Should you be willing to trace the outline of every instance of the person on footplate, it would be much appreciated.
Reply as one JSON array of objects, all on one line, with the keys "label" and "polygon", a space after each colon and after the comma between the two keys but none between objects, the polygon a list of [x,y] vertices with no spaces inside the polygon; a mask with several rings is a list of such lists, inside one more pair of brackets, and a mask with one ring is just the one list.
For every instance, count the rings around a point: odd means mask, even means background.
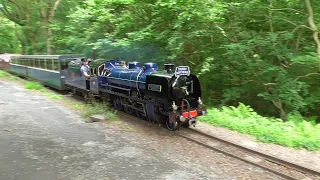
[{"label": "person on footplate", "polygon": [[90,72],[90,68],[88,64],[88,60],[85,58],[81,58],[82,64],[81,69],[80,67],[81,74],[85,77],[86,83],[86,89],[88,89],[89,91],[90,85],[90,80],[89,82],[90,77],[89,72]]}]

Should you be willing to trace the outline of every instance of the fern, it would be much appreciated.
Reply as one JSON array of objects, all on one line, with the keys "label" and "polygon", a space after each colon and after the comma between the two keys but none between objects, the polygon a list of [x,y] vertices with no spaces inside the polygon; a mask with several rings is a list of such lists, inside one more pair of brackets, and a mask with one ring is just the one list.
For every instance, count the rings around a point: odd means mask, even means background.
[{"label": "fern", "polygon": [[[289,120],[288,122],[284,122],[280,119],[263,117],[259,115],[249,106],[239,103],[239,107],[232,107],[234,106],[227,107],[225,106],[221,108],[221,110],[214,108],[208,110],[208,115],[198,118],[202,121],[207,122],[213,125],[218,126],[225,127],[229,129],[234,130],[238,132],[252,135],[256,137],[260,141],[264,142],[277,144],[281,145],[300,149],[303,148],[310,150],[320,150],[320,125],[313,124],[316,117],[309,118],[305,118],[300,114],[295,112],[290,114],[288,118]],[[309,122],[310,119],[314,121]]]}]

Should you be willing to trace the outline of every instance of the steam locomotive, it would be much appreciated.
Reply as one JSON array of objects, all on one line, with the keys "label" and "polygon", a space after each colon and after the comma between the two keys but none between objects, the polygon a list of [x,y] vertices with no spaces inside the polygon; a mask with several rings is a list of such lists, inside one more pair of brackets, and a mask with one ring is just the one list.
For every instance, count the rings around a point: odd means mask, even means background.
[{"label": "steam locomotive", "polygon": [[[99,59],[89,62],[90,68],[90,78],[86,79],[81,75],[80,68],[82,64],[80,55],[58,55],[56,56],[23,56],[13,57],[13,63],[10,64],[10,69],[18,74],[36,79],[48,85],[61,90],[68,90],[74,93],[80,93],[87,99],[95,97],[111,103],[115,109],[137,116],[148,121],[164,125],[170,130],[176,130],[181,126],[187,127],[196,125],[196,117],[206,115],[206,109],[201,100],[201,92],[200,81],[195,75],[191,74],[189,66],[180,66],[176,67],[172,64],[165,64],[161,70],[156,63],[149,63],[129,62],[127,66],[124,61]],[[48,64],[53,64],[53,69],[47,70],[48,66],[51,68]],[[40,66],[34,67],[38,61]],[[40,60],[44,61],[43,68]]]}]

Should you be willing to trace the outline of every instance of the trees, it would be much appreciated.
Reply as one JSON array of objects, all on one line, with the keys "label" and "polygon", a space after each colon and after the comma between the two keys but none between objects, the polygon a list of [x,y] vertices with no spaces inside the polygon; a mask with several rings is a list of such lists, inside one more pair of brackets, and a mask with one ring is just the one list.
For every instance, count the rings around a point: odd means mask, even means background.
[{"label": "trees", "polygon": [[[224,62],[217,62],[223,64],[223,68],[211,69],[224,75],[224,79],[229,82],[223,84],[224,90],[223,95],[227,101],[237,100],[250,104],[268,114],[276,114],[268,109],[266,111],[263,106],[269,107],[272,105],[277,109],[281,118],[285,120],[288,112],[296,111],[305,112],[310,112],[312,108],[319,107],[319,98],[312,95],[318,94],[319,90],[316,86],[319,78],[318,74],[315,68],[319,61],[319,56],[315,53],[311,45],[309,32],[310,28],[306,25],[307,16],[305,12],[304,5],[298,2],[278,1],[270,2],[264,4],[258,1],[253,1],[244,5],[238,3],[232,4],[230,1],[226,16],[229,20],[224,24],[232,29],[225,29],[230,34],[237,34],[231,43],[227,42],[224,46],[225,52]],[[259,97],[263,98],[263,102],[260,98]],[[268,101],[273,104],[268,104]]]},{"label": "trees", "polygon": [[[53,54],[53,47],[52,43],[53,35],[52,25],[54,24],[53,19],[55,18],[57,9],[63,0],[1,0],[0,2],[4,8],[0,8],[3,16],[14,23],[18,26],[17,30],[22,32],[21,33],[18,38],[22,47],[21,54],[27,54],[25,53],[34,54],[42,53],[45,52],[42,47],[46,46],[46,54]],[[46,41],[46,43],[43,42]]]},{"label": "trees", "polygon": [[16,1],[11,1],[1,0],[0,3],[2,4],[3,8],[0,9],[5,18],[9,19],[11,21],[22,28],[20,28],[22,32],[21,35],[18,35],[18,38],[21,44],[22,48],[22,53],[24,53],[28,52],[27,46],[31,46],[32,48],[33,49],[37,49],[36,44],[35,35],[37,32],[38,28],[36,27],[32,28],[34,23],[32,22],[34,22],[32,14],[32,10],[30,6],[25,6],[23,5],[27,3],[27,1],[22,0],[18,2]]},{"label": "trees", "polygon": [[47,44],[46,42],[47,49],[47,54],[52,54],[53,52],[52,39],[53,41],[53,31],[51,26],[53,23],[53,18],[55,17],[56,13],[57,10],[62,0],[50,0],[44,1],[38,0],[38,4],[39,3],[42,5],[38,8],[40,8],[40,14],[43,25],[45,28],[47,32]]},{"label": "trees", "polygon": [[[265,115],[278,116],[285,120],[289,112],[298,111],[307,115],[315,114],[320,110],[319,67],[320,69],[318,26],[320,15],[314,13],[320,11],[320,2],[309,0],[302,1],[272,0],[264,1],[214,0],[86,0],[82,1],[42,0],[0,0],[5,6],[1,13],[19,26],[17,31],[18,37],[23,50],[28,53],[84,53],[89,56],[95,57],[116,58],[125,60],[154,61],[162,64],[169,61],[179,65],[189,65],[196,74],[200,76],[204,92],[203,96],[206,102],[214,106],[231,105],[241,102],[250,105]],[[30,6],[22,6],[28,2]]]},{"label": "trees", "polygon": [[0,17],[0,25],[1,23],[0,30],[0,54],[3,53],[12,53],[19,52],[19,43],[17,38],[16,37],[16,29],[15,24],[4,18]]}]

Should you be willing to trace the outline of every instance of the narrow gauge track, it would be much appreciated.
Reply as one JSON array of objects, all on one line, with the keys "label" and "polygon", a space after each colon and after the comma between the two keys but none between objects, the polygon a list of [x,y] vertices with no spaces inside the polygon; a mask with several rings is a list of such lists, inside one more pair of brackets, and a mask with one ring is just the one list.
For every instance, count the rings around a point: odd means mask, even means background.
[{"label": "narrow gauge track", "polygon": [[[250,149],[216,137],[210,135],[191,127],[189,128],[181,128],[180,130],[173,132],[173,134],[205,147],[233,158],[240,160],[244,162],[263,169],[273,173],[283,178],[287,179],[298,180],[302,180],[308,177],[315,180],[320,180],[320,172],[289,162],[280,159],[254,150]],[[132,115],[127,114],[124,112],[119,111],[118,114],[119,115],[126,118],[139,118]],[[72,96],[77,99],[84,101],[84,98],[73,94]]]},{"label": "narrow gauge track", "polygon": [[215,137],[194,129],[195,128],[191,128],[187,129],[185,128],[176,132],[176,135],[215,151],[224,154],[228,156],[245,162],[273,173],[277,175],[286,179],[298,180],[302,180],[306,178],[310,178],[316,180],[320,179],[320,172],[311,169],[289,162],[283,160],[248,148],[244,147],[222,139]]}]

